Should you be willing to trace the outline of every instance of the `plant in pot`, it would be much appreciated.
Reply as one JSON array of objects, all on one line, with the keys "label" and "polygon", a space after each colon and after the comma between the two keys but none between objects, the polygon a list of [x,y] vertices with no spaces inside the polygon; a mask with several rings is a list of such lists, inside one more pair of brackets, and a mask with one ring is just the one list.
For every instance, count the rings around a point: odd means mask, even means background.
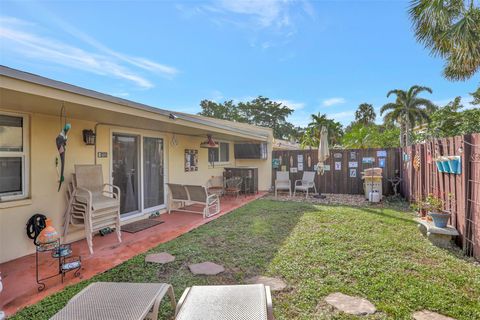
[{"label": "plant in pot", "polygon": [[424,203],[421,201],[416,201],[411,204],[410,207],[411,210],[416,212],[420,218],[425,219],[426,219],[426,211]]},{"label": "plant in pot", "polygon": [[443,210],[443,200],[437,197],[432,194],[427,196],[424,202],[425,207],[428,211],[428,214],[432,219],[435,226],[441,228],[445,228],[450,218],[451,214]]}]

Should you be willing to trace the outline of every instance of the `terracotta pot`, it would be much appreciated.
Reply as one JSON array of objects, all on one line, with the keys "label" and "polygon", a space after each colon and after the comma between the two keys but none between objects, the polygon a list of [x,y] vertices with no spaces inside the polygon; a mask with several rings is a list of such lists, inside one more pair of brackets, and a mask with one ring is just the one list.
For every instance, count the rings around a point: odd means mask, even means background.
[{"label": "terracotta pot", "polygon": [[51,243],[59,239],[59,235],[55,228],[54,228],[50,219],[46,219],[46,226],[40,233],[37,239],[38,243],[40,244],[44,244]]}]

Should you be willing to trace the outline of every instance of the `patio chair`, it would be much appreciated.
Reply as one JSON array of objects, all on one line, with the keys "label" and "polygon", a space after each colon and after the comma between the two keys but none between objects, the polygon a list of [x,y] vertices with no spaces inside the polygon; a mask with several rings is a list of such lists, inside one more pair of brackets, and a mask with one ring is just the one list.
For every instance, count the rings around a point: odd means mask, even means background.
[{"label": "patio chair", "polygon": [[276,172],[275,189],[275,197],[277,197],[277,191],[280,190],[288,190],[289,192],[289,196],[291,196],[291,182],[289,178],[289,172],[285,171],[278,171]]},{"label": "patio chair", "polygon": [[103,182],[103,175],[101,165],[75,165],[75,174],[72,180],[72,186],[68,186],[67,197],[70,197],[69,202],[69,206],[67,218],[71,224],[84,226],[86,238],[90,253],[93,254],[93,234],[107,227],[115,228],[118,241],[121,242],[120,209],[120,189],[116,186]]},{"label": "patio chair", "polygon": [[234,195],[238,198],[239,195],[241,191],[241,186],[243,179],[240,177],[233,177],[226,180],[226,185],[225,194],[229,194]]},{"label": "patio chair", "polygon": [[312,171],[303,171],[303,176],[301,180],[297,180],[295,181],[294,190],[294,198],[296,195],[296,191],[298,190],[306,193],[306,198],[308,198],[309,192],[310,189],[313,188],[316,194],[317,192],[318,194],[315,184],[314,180],[316,172]]},{"label": "patio chair", "polygon": [[186,288],[177,304],[175,320],[226,319],[246,319],[269,320],[274,320],[270,287],[262,284],[253,284],[251,285],[222,285],[200,286],[194,286]]},{"label": "patio chair", "polygon": [[209,194],[216,194],[220,196],[222,196],[224,193],[225,188],[224,184],[224,180],[223,176],[213,176],[208,180],[207,185],[207,189]]},{"label": "patio chair", "polygon": [[[203,186],[174,184],[168,183],[169,191],[168,212],[171,213],[171,210],[196,213],[202,213],[204,218],[207,218],[217,214],[220,212],[220,200],[218,194],[208,194],[207,188]],[[203,205],[202,211],[195,210],[189,205],[198,204]],[[180,207],[172,209],[174,202],[180,202]]]}]

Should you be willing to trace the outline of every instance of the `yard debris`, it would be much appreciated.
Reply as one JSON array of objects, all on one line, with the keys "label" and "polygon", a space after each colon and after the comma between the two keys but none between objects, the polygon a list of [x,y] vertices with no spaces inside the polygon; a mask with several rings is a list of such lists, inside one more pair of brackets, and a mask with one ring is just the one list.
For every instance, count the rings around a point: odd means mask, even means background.
[{"label": "yard debris", "polygon": [[412,317],[416,320],[456,320],[453,318],[449,317],[430,311],[426,310],[422,310],[422,311],[415,312]]},{"label": "yard debris", "polygon": [[165,264],[171,262],[172,262],[175,260],[175,256],[172,255],[166,252],[162,252],[160,253],[148,254],[145,258],[145,262],[149,262],[161,264]]},{"label": "yard debris", "polygon": [[328,295],[325,299],[326,302],[334,307],[339,310],[346,313],[359,316],[362,315],[375,314],[376,310],[375,306],[367,300],[363,298],[355,297],[346,295],[338,292]]},{"label": "yard debris", "polygon": [[262,276],[256,276],[246,280],[246,283],[251,284],[263,284],[270,287],[271,291],[280,291],[284,290],[287,286],[287,284],[282,280],[277,278]]},{"label": "yard debris", "polygon": [[207,261],[202,263],[194,264],[189,265],[189,268],[192,273],[196,275],[216,275],[225,271],[224,267],[220,265],[210,262]]}]

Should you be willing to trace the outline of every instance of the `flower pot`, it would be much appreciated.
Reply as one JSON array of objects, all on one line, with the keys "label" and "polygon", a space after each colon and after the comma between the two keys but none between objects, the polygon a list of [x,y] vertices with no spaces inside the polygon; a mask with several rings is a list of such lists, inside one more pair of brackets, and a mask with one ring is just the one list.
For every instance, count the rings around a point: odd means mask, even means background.
[{"label": "flower pot", "polygon": [[451,173],[451,170],[449,160],[447,157],[443,157],[442,156],[441,161],[443,168],[443,172],[447,173]]},{"label": "flower pot", "polygon": [[438,171],[442,173],[444,172],[443,162],[439,159],[436,159],[435,161]]},{"label": "flower pot", "polygon": [[37,239],[38,243],[42,245],[47,244],[54,242],[59,239],[59,235],[55,228],[52,225],[52,223],[50,219],[46,219],[46,224],[45,228],[41,231]]},{"label": "flower pot", "polygon": [[448,160],[451,171],[450,172],[454,174],[461,174],[461,160],[460,156],[452,156],[447,158],[450,160]]},{"label": "flower pot", "polygon": [[428,214],[432,219],[435,226],[436,227],[440,228],[444,228],[448,226],[447,225],[451,215],[452,214],[448,213],[429,212]]}]

